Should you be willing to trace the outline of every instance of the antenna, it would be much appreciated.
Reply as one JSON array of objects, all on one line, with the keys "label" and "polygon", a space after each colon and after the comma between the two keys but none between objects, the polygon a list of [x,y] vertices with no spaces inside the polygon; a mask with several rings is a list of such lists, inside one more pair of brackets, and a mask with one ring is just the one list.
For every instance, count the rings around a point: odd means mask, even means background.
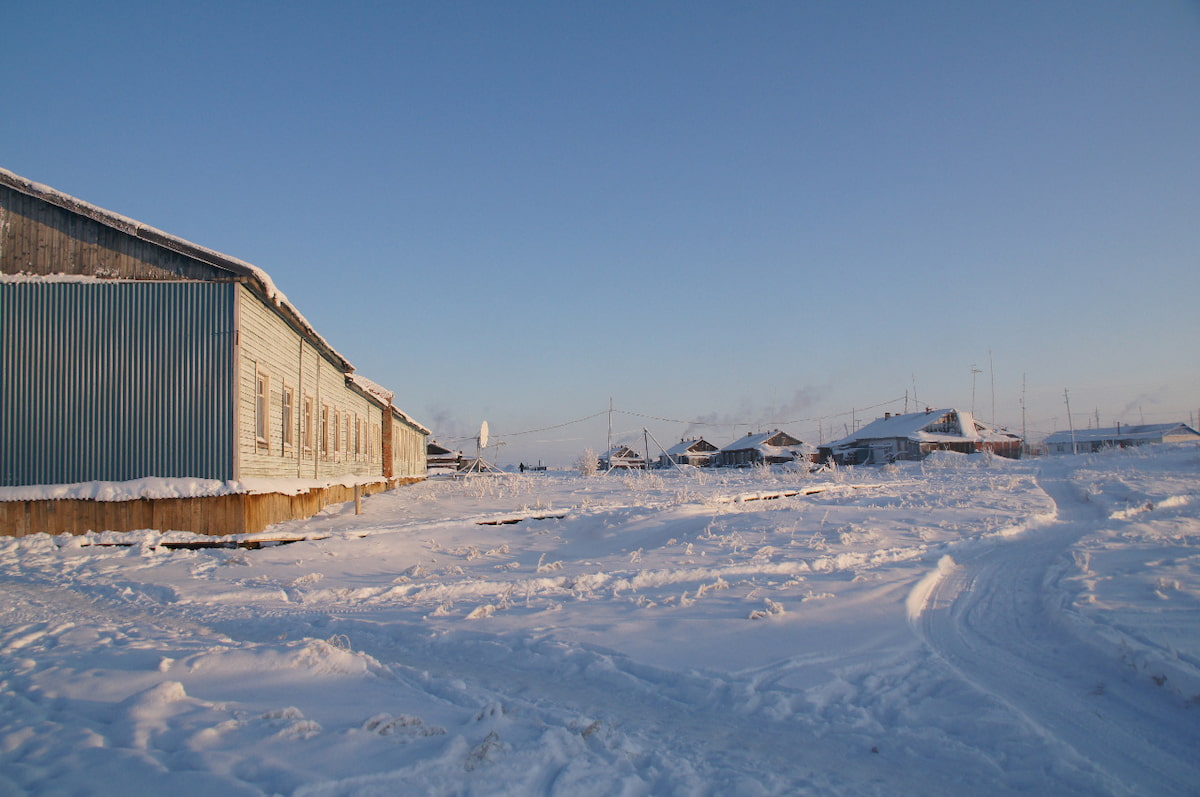
[{"label": "antenna", "polygon": [[973,417],[975,413],[976,378],[976,374],[983,372],[973,363],[970,367],[972,378],[972,394],[971,411]]},{"label": "antenna", "polygon": [[477,444],[477,454],[475,459],[468,468],[466,468],[462,473],[501,473],[501,471],[493,465],[485,461],[482,454],[483,450],[487,447],[490,441],[490,433],[487,421],[485,420],[481,424],[476,440]]}]

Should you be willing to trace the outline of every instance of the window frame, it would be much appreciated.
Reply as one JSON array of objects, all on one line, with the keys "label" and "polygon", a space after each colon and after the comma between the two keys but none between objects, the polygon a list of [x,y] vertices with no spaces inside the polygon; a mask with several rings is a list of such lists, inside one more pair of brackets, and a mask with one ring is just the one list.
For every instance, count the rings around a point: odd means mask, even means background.
[{"label": "window frame", "polygon": [[254,401],[254,424],[255,448],[265,448],[268,453],[270,452],[270,434],[271,430],[270,415],[270,375],[261,370],[256,368],[255,373],[256,387]]}]

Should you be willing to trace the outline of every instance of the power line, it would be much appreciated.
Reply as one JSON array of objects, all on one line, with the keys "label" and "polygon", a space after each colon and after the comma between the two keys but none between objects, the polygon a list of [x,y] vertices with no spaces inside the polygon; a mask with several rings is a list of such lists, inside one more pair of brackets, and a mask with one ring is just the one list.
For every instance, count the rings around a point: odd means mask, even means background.
[{"label": "power line", "polygon": [[[515,432],[492,432],[493,437],[508,438],[554,430],[585,422],[612,412],[634,417],[664,422],[698,426],[731,427],[760,425],[764,422],[727,422],[677,419],[620,409],[606,409],[583,417],[552,425]],[[870,410],[904,401],[905,397],[901,396],[866,407],[858,408],[849,411],[789,420],[771,420],[764,423],[781,426],[824,421],[850,415],[857,412]],[[448,441],[473,440],[474,436],[443,438]]]}]

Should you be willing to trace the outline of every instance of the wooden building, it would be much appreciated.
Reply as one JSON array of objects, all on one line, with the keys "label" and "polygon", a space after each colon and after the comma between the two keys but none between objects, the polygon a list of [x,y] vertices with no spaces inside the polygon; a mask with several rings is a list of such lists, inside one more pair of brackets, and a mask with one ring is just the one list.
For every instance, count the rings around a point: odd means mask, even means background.
[{"label": "wooden building", "polygon": [[663,453],[659,459],[659,468],[672,467],[672,463],[680,465],[689,465],[699,467],[705,467],[711,465],[713,454],[719,449],[715,445],[702,438],[687,440],[682,440]]},{"label": "wooden building", "polygon": [[643,455],[627,445],[619,444],[600,456],[600,469],[605,470],[622,469],[626,470],[633,469],[646,469],[646,461]]},{"label": "wooden building", "polygon": [[839,464],[883,464],[895,461],[922,459],[934,450],[951,451],[968,454],[986,452],[1014,459],[1020,456],[1022,442],[1019,437],[1001,429],[995,429],[975,419],[971,413],[950,408],[904,414],[886,414],[847,436],[820,448],[821,461],[833,461]]},{"label": "wooden building", "polygon": [[765,465],[780,464],[807,459],[812,447],[787,433],[779,430],[754,434],[750,433],[728,444],[713,455],[713,464],[719,467],[747,467],[757,465]]},{"label": "wooden building", "polygon": [[431,474],[439,473],[455,473],[462,469],[464,459],[461,451],[453,451],[439,444],[431,439],[426,446],[426,456],[427,472]]},{"label": "wooden building", "polygon": [[[392,485],[424,477],[427,429],[394,406],[392,393],[365,379],[311,325],[259,268],[110,212],[0,169],[0,439],[0,487],[131,480],[151,477],[243,483],[254,479],[255,493],[269,492],[273,479]],[[256,530],[233,521],[199,529],[190,521],[170,528],[218,533]]]},{"label": "wooden building", "polygon": [[1055,432],[1043,441],[1049,454],[1089,453],[1108,448],[1123,448],[1151,444],[1185,442],[1200,442],[1200,433],[1183,423],[1171,423],[1131,425],[1118,425],[1114,427]]}]

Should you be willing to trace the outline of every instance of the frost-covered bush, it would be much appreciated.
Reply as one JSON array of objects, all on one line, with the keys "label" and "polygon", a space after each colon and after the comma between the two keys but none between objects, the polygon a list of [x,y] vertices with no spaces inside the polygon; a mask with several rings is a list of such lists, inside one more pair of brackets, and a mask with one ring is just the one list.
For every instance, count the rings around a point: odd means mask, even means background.
[{"label": "frost-covered bush", "polygon": [[585,448],[576,462],[576,469],[581,477],[588,478],[596,475],[599,464],[598,459],[594,451],[589,448]]}]

